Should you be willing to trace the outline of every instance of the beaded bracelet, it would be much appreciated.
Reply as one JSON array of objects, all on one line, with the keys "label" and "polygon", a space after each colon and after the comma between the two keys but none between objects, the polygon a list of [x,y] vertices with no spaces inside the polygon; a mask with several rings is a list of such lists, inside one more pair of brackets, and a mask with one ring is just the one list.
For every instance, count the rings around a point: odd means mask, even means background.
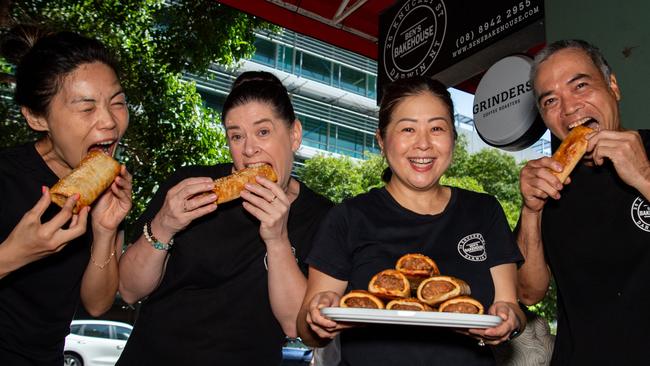
[{"label": "beaded bracelet", "polygon": [[146,239],[151,245],[154,249],[161,250],[169,251],[172,246],[174,241],[172,237],[167,245],[161,242],[155,237],[151,231],[151,224],[147,222],[143,227],[143,234]]}]

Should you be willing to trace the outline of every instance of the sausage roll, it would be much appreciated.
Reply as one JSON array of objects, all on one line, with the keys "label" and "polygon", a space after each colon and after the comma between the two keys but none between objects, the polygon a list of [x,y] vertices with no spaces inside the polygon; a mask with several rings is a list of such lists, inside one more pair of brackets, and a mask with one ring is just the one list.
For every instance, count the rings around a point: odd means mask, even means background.
[{"label": "sausage roll", "polygon": [[357,308],[380,309],[384,309],[384,305],[382,301],[378,298],[372,294],[367,291],[363,290],[352,290],[347,294],[343,296],[340,300],[339,306],[342,307]]},{"label": "sausage roll", "polygon": [[239,198],[242,190],[243,190],[246,183],[256,183],[255,177],[260,176],[270,180],[276,182],[278,178],[275,172],[271,166],[267,164],[263,164],[255,167],[251,167],[239,170],[228,176],[217,179],[214,182],[214,193],[218,195],[216,203],[219,204]]},{"label": "sausage roll", "polygon": [[563,183],[581,159],[587,150],[588,140],[584,137],[595,130],[582,125],[579,125],[572,129],[566,137],[551,158],[561,163],[564,167],[561,172],[551,171]]},{"label": "sausage roll", "polygon": [[440,274],[437,264],[430,257],[420,254],[406,254],[399,259],[396,264],[396,269],[405,275],[409,281],[412,290],[416,290],[420,283],[425,279],[432,276]]},{"label": "sausage roll", "polygon": [[469,285],[463,280],[450,276],[433,276],[421,282],[417,290],[417,298],[424,303],[431,305],[435,305],[451,298],[463,295],[470,295],[471,293]]},{"label": "sausage roll", "polygon": [[433,309],[428,305],[421,302],[415,298],[408,298],[404,299],[395,299],[390,301],[386,306],[386,310],[399,310],[420,311],[433,311]]},{"label": "sausage roll", "polygon": [[445,301],[439,305],[439,311],[442,312],[462,313],[469,314],[484,314],[484,308],[482,304],[477,300],[471,297],[467,296],[459,296]]},{"label": "sausage roll", "polygon": [[80,197],[73,209],[73,213],[78,213],[83,207],[91,205],[112,183],[120,171],[121,166],[116,160],[100,151],[94,150],[89,153],[71,173],[57,182],[50,190],[52,201],[62,207],[68,198],[76,193],[80,193]]},{"label": "sausage roll", "polygon": [[368,290],[373,294],[381,298],[387,299],[406,298],[410,296],[410,285],[408,280],[405,275],[398,271],[391,269],[382,271],[373,276],[368,286]]}]

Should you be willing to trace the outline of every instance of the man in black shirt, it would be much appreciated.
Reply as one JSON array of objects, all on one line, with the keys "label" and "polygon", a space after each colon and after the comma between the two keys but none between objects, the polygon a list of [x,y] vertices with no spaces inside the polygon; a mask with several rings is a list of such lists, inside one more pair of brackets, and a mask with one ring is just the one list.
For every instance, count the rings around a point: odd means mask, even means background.
[{"label": "man in black shirt", "polygon": [[551,274],[555,277],[558,293],[558,329],[552,365],[615,364],[635,365],[648,363],[644,349],[650,341],[647,331],[650,321],[647,311],[650,307],[650,204],[650,163],[647,158],[650,147],[650,130],[628,131],[621,127],[619,108],[621,94],[614,74],[598,49],[583,41],[560,41],[550,45],[538,54],[533,65],[532,80],[539,109],[547,127],[562,141],[576,125],[585,125],[597,130],[586,136],[589,142],[586,155],[563,185],[550,171],[561,172],[564,166],[549,157],[531,161],[522,169],[520,186],[524,202],[517,237],[518,244],[526,261],[519,269],[518,295],[522,303],[530,305],[540,301],[547,291]]}]

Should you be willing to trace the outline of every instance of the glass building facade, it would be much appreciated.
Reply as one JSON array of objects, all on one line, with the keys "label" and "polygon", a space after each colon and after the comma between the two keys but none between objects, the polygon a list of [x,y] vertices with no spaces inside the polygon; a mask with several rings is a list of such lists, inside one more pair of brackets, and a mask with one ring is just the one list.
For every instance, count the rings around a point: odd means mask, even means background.
[{"label": "glass building facade", "polygon": [[[256,52],[252,59],[244,61],[236,71],[214,65],[209,69],[210,77],[205,78],[187,74],[187,78],[195,82],[207,105],[220,111],[232,82],[239,73],[248,70],[267,70],[279,77],[290,92],[296,113],[303,126],[303,146],[312,152],[325,152],[363,159],[366,153],[380,153],[374,135],[377,124],[377,63],[373,60],[288,30],[277,33],[256,33]],[[477,137],[471,117],[456,115],[456,124],[459,131]],[[541,140],[530,148],[534,154],[548,155],[551,151],[547,140]],[[480,143],[472,149],[474,138],[470,138],[470,151],[488,146]],[[299,153],[297,157],[298,163],[309,158],[310,154]]]}]

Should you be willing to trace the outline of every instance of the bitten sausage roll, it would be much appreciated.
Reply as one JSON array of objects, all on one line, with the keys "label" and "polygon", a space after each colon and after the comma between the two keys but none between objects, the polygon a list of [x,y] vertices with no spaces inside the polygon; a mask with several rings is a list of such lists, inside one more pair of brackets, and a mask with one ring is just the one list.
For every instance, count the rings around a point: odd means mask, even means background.
[{"label": "bitten sausage roll", "polygon": [[405,275],[409,281],[412,290],[416,290],[420,283],[425,279],[432,276],[440,274],[437,264],[430,257],[420,254],[406,254],[399,259],[396,264],[396,269]]},{"label": "bitten sausage roll", "polygon": [[433,276],[421,282],[417,290],[417,298],[424,303],[431,305],[435,305],[451,298],[463,295],[470,295],[471,293],[469,285],[464,280],[449,276]]},{"label": "bitten sausage roll", "polygon": [[467,296],[459,296],[445,301],[439,305],[439,311],[442,312],[462,313],[469,314],[484,314],[484,308],[482,304],[477,300],[471,297]]},{"label": "bitten sausage roll", "polygon": [[217,179],[214,182],[214,192],[218,197],[216,203],[219,204],[239,198],[242,190],[243,190],[246,183],[256,183],[255,177],[260,176],[270,180],[276,182],[278,178],[275,172],[271,166],[267,164],[263,164],[255,167],[251,167],[239,170],[228,176]]},{"label": "bitten sausage roll", "polygon": [[339,304],[340,307],[359,308],[380,309],[384,309],[384,305],[382,301],[378,298],[372,294],[367,291],[363,290],[352,290],[347,294],[342,297]]},{"label": "bitten sausage roll", "polygon": [[99,151],[94,150],[89,153],[71,173],[57,182],[50,191],[53,202],[62,207],[68,198],[76,193],[80,194],[80,197],[73,209],[73,213],[78,213],[83,207],[91,205],[112,183],[120,171],[121,165],[111,157]]},{"label": "bitten sausage roll", "polygon": [[557,176],[559,180],[563,183],[582,158],[586,151],[588,144],[588,140],[584,137],[595,130],[582,125],[579,125],[572,129],[566,137],[551,158],[561,163],[564,168],[560,173],[552,171],[552,173]]},{"label": "bitten sausage roll", "polygon": [[392,269],[388,269],[378,273],[374,276],[372,278],[368,286],[368,290],[373,294],[381,298],[389,299],[402,298],[406,298],[410,296],[410,285],[408,280],[405,275],[398,271]]},{"label": "bitten sausage roll", "polygon": [[395,299],[390,301],[386,306],[386,310],[399,310],[420,311],[433,311],[433,309],[428,305],[421,302],[415,298],[408,298],[404,299]]}]

